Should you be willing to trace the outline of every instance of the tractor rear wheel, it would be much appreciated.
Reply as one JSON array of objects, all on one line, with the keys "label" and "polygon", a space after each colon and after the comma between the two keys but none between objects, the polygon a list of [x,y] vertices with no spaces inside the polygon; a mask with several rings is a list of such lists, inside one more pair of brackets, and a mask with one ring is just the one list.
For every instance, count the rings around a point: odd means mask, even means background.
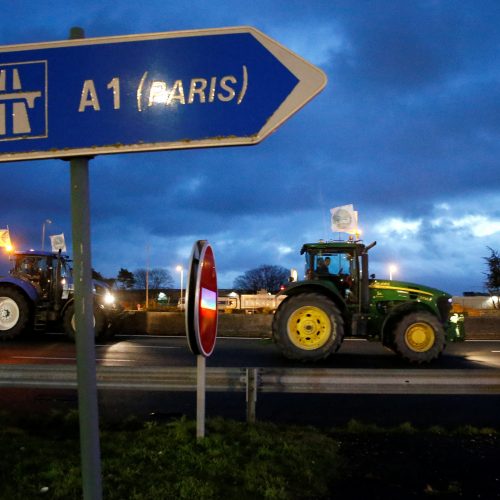
[{"label": "tractor rear wheel", "polygon": [[445,335],[444,328],[436,317],[430,313],[424,312],[414,312],[403,317],[396,325],[394,329],[394,349],[396,353],[408,361],[416,364],[427,363],[439,357],[445,347]]},{"label": "tractor rear wheel", "polygon": [[281,303],[275,314],[272,325],[273,339],[283,353],[287,358],[305,361],[314,361],[325,358],[338,350],[342,342],[344,334],[343,318],[335,304],[326,296],[316,293],[302,293],[288,298]]},{"label": "tractor rear wheel", "polygon": [[[69,338],[74,341],[76,340],[76,327],[74,303],[71,303],[64,313],[63,321],[64,331]],[[105,334],[107,327],[105,315],[103,311],[98,306],[94,306],[94,310],[93,319],[95,338],[101,340]]]},{"label": "tractor rear wheel", "polygon": [[30,317],[30,310],[29,305],[26,299],[19,291],[9,288],[2,288],[0,291],[0,340],[4,340],[14,338],[22,333],[29,321]]}]

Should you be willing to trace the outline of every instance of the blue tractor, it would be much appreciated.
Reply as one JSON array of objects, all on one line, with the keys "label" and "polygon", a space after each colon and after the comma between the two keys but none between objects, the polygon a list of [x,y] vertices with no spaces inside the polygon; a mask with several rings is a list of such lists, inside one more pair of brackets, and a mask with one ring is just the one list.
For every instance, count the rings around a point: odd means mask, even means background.
[{"label": "blue tractor", "polygon": [[[69,257],[60,253],[33,251],[15,252],[11,258],[13,265],[8,276],[0,277],[0,340],[15,338],[25,331],[41,332],[63,330],[71,339],[75,339],[74,289]],[[106,283],[94,280],[93,284],[94,298],[94,326],[96,338],[100,340],[107,340],[112,336],[118,324],[122,311],[115,301],[109,287]]]}]

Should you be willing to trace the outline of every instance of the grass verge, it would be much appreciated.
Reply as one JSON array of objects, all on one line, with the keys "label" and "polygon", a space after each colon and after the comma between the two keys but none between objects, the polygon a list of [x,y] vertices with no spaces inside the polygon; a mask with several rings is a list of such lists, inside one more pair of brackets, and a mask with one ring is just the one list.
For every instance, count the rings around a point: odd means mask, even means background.
[{"label": "grass verge", "polygon": [[[500,444],[498,430],[467,427],[453,430],[434,427],[423,431],[408,424],[391,429],[351,422],[347,427],[322,430],[310,427],[282,426],[269,423],[248,424],[220,419],[207,421],[207,438],[200,440],[195,439],[195,422],[183,419],[165,423],[127,421],[120,428],[101,426],[102,482],[104,499],[242,499],[420,498],[500,498]],[[73,413],[66,416],[56,415],[13,423],[6,415],[0,416],[0,498],[10,500],[31,498],[78,499],[82,498],[77,415]]]}]

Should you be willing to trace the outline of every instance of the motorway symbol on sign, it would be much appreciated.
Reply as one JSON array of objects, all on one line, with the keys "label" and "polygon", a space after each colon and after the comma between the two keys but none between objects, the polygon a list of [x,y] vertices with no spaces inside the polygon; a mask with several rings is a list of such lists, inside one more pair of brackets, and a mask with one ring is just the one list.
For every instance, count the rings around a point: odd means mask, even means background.
[{"label": "motorway symbol on sign", "polygon": [[62,41],[0,47],[0,161],[83,156],[127,152],[254,144],[261,141],[323,89],[326,84],[326,76],[322,71],[251,26],[216,29]]},{"label": "motorway symbol on sign", "polygon": [[199,240],[194,244],[191,257],[186,295],[186,306],[185,311],[187,340],[191,351],[195,354],[207,357],[211,355],[215,346],[218,319],[217,302],[218,297],[216,268],[212,248],[206,240]]}]

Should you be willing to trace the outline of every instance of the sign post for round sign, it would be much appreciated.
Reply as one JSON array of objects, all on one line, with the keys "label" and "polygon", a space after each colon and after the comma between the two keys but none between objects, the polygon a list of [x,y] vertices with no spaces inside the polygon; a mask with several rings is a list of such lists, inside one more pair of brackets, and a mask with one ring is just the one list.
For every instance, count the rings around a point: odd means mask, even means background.
[{"label": "sign post for round sign", "polygon": [[187,341],[190,349],[197,357],[197,437],[202,438],[205,434],[205,391],[206,369],[206,357],[210,356],[214,350],[217,333],[218,314],[217,307],[217,279],[214,255],[210,244],[205,240],[198,240],[193,247],[190,261],[186,295],[185,317]]}]

